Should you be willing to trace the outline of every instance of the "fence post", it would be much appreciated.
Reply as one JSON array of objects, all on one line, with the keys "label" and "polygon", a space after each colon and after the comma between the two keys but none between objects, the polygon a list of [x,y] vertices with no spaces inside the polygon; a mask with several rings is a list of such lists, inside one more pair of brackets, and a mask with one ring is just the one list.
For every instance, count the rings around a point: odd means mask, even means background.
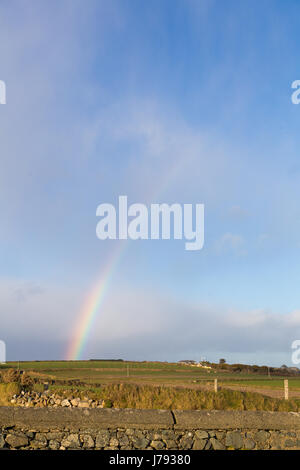
[{"label": "fence post", "polygon": [[216,394],[218,391],[218,379],[214,379],[214,390]]},{"label": "fence post", "polygon": [[288,386],[288,379],[285,379],[284,382],[284,396],[285,400],[288,400],[289,395]]}]

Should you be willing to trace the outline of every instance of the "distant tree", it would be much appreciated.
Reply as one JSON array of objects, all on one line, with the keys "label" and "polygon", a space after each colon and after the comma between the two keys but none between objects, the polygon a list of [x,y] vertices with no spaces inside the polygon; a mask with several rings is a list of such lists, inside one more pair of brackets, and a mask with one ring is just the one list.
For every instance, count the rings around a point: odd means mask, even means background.
[{"label": "distant tree", "polygon": [[220,359],[219,360],[219,364],[225,364],[226,362],[227,361],[223,358],[222,358]]}]

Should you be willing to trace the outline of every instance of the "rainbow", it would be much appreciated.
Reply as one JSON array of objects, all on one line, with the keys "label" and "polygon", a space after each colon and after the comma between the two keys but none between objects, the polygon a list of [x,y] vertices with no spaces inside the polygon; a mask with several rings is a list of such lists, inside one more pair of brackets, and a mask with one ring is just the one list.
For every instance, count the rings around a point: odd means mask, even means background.
[{"label": "rainbow", "polygon": [[[92,326],[94,320],[99,310],[102,305],[112,277],[119,262],[127,246],[129,240],[119,241],[118,245],[102,272],[99,279],[91,290],[78,316],[69,345],[65,356],[67,360],[78,360],[82,357],[82,353],[87,342]],[[159,195],[166,190],[166,187],[170,185],[171,181],[175,179],[176,175],[180,174],[182,168],[186,161],[183,159],[178,159],[171,169],[169,167],[168,178],[162,177],[161,185],[157,186],[161,189],[156,192],[156,196],[154,200],[158,199]]]},{"label": "rainbow", "polygon": [[123,241],[119,242],[117,249],[113,253],[102,272],[100,277],[91,290],[81,311],[66,353],[66,360],[79,360],[82,354],[90,333],[94,319],[101,306],[102,305],[112,277],[116,267],[125,249],[126,244]]}]

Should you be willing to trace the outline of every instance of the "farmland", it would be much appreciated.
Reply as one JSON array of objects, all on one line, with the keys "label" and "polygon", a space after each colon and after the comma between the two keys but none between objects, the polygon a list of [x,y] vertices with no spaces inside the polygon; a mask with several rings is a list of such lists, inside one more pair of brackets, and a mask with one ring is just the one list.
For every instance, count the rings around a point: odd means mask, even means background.
[{"label": "farmland", "polygon": [[[283,381],[285,376],[256,374],[252,372],[235,372],[219,369],[205,369],[177,363],[157,362],[147,362],[92,360],[94,361],[54,361],[10,362],[1,367],[24,370],[32,377],[40,381],[49,381],[56,384],[74,385],[79,384],[88,388],[106,385],[127,384],[184,388],[204,390],[213,390],[214,384],[214,379],[218,378],[218,387],[224,389],[260,393],[266,396],[277,398],[283,398]],[[289,378],[289,397],[300,398],[300,376],[293,376]]]}]

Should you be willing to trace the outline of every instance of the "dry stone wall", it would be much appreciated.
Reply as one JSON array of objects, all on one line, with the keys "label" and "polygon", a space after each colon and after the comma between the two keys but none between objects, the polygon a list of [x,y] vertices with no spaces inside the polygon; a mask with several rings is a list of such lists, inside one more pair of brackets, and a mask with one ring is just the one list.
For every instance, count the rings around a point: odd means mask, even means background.
[{"label": "dry stone wall", "polygon": [[82,399],[68,394],[68,395],[64,397],[48,391],[41,393],[33,391],[29,391],[27,392],[23,391],[18,395],[14,395],[10,401],[12,405],[23,407],[54,407],[52,408],[64,407],[73,408],[71,407],[84,408],[105,408],[108,400],[102,400],[90,399],[89,397],[85,397]]},{"label": "dry stone wall", "polygon": [[300,449],[300,413],[293,413],[242,411],[189,411],[143,410],[93,409],[63,408],[36,408],[0,407],[0,449],[22,449],[26,450],[37,449],[62,450],[74,449],[99,450],[185,450],[282,449]]}]

